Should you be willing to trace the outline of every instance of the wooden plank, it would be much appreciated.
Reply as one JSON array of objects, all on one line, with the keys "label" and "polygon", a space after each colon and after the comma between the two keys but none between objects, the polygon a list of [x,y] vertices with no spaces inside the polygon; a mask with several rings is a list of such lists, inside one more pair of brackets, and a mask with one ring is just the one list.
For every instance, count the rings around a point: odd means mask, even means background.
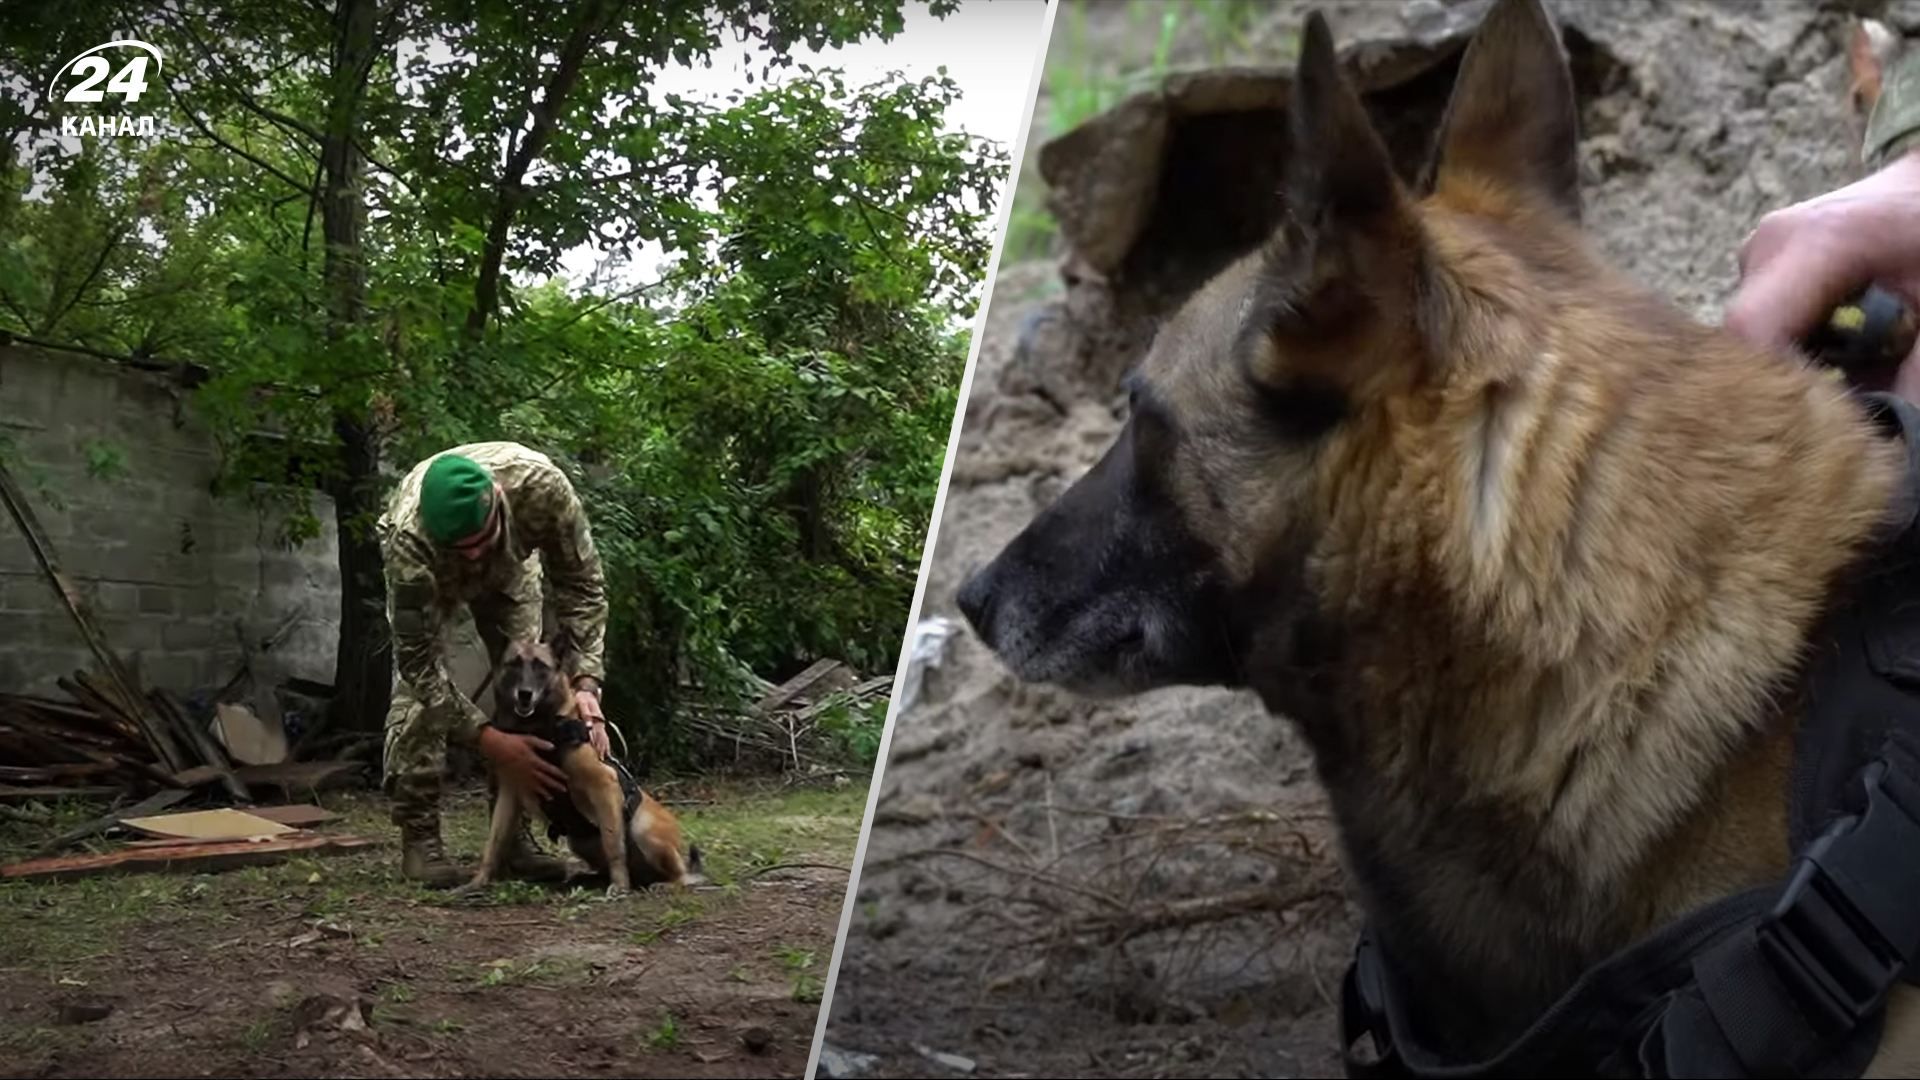
[{"label": "wooden plank", "polygon": [[0,710],[0,727],[30,733],[41,738],[55,741],[66,747],[86,746],[101,749],[116,749],[123,745],[123,741],[97,730],[54,722],[25,710]]},{"label": "wooden plank", "polygon": [[221,783],[236,800],[243,802],[253,802],[252,795],[245,784],[232,774],[233,763],[213,739],[211,734],[190,719],[184,706],[165,691],[156,689],[151,696],[156,713],[169,720],[186,733],[189,745],[198,755],[203,763],[219,770]]},{"label": "wooden plank", "polygon": [[173,784],[186,788],[196,788],[212,784],[220,779],[220,771],[210,766],[200,765],[183,770],[172,775]]},{"label": "wooden plank", "polygon": [[123,788],[114,786],[17,786],[0,783],[0,801],[47,800],[65,798],[108,798],[125,793]]},{"label": "wooden plank", "polygon": [[281,806],[259,806],[247,808],[247,813],[284,825],[300,828],[336,819],[338,814],[310,804],[296,804]]},{"label": "wooden plank", "polygon": [[100,715],[117,718],[122,723],[133,727],[159,763],[170,771],[177,771],[185,766],[181,753],[157,718],[146,718],[144,712],[136,716],[130,707],[118,699],[120,695],[109,692],[84,672],[76,672],[69,692]]},{"label": "wooden plank", "polygon": [[0,766],[0,781],[19,783],[44,783],[66,778],[81,778],[113,772],[118,766],[93,762],[73,764],[52,764],[34,767]]},{"label": "wooden plank", "polygon": [[843,666],[839,660],[824,659],[815,662],[802,672],[774,689],[754,705],[754,712],[765,713],[776,709],[807,691],[834,670]]},{"label": "wooden plank", "polygon": [[183,801],[190,793],[179,789],[168,789],[156,793],[129,808],[111,811],[65,831],[50,839],[32,852],[34,858],[47,856],[63,848],[111,828],[125,818],[155,814]]},{"label": "wooden plank", "polygon": [[79,704],[78,711],[84,712],[100,729],[113,731],[151,753],[152,748],[137,725],[115,708],[80,684],[77,679],[63,676],[57,679],[57,684]]},{"label": "wooden plank", "polygon": [[164,764],[170,764],[177,768],[194,764],[193,755],[183,747],[167,719],[153,710],[141,697],[130,675],[116,676],[110,673],[105,678],[89,672],[76,672],[76,680],[93,692],[95,696],[129,719],[144,733],[147,742],[155,747],[157,758]]},{"label": "wooden plank", "polygon": [[36,859],[0,868],[0,878],[11,880],[65,880],[119,873],[210,872],[280,862],[292,854],[338,854],[377,845],[380,841],[368,837],[313,834],[254,841],[230,841],[214,843],[127,847],[103,854]]}]

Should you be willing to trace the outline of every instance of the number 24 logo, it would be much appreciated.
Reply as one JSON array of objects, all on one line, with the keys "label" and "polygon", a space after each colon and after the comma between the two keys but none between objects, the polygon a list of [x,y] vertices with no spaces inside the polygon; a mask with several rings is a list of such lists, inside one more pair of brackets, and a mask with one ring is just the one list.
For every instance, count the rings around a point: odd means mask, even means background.
[{"label": "number 24 logo", "polygon": [[[55,77],[49,88],[50,93],[70,69],[82,79],[63,96],[62,101],[89,103],[102,101],[107,93],[119,94],[129,103],[137,101],[147,88],[146,76],[148,56],[136,54],[115,73],[106,58],[95,54],[107,49],[130,46],[150,52],[157,68],[163,65],[160,49],[143,41],[128,39],[114,41],[89,49],[68,62]],[[96,88],[103,80],[108,80],[104,88]]]}]

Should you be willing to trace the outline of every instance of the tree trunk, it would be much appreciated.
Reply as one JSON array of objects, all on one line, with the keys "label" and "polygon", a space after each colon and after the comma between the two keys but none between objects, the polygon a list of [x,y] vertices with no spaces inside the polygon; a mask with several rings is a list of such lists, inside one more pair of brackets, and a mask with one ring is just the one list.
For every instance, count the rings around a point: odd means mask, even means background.
[{"label": "tree trunk", "polygon": [[[378,513],[378,449],[369,423],[350,406],[336,408],[333,425],[338,440],[341,468],[330,490],[335,506],[341,585],[341,603],[331,727],[374,731],[383,725],[392,690],[391,650],[381,554],[371,526]],[[329,341],[343,338],[364,319],[366,276],[362,236],[366,205],[361,185],[364,164],[355,139],[364,89],[374,57],[375,0],[340,0],[335,15],[335,44],[328,117],[322,154],[323,187],[321,206],[324,239]]]}]

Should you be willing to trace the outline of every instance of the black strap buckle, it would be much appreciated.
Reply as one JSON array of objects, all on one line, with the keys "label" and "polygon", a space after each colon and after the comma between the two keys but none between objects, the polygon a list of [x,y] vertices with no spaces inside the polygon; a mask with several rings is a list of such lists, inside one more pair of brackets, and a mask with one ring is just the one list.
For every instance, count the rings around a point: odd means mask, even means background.
[{"label": "black strap buckle", "polygon": [[1759,948],[1816,1031],[1825,1038],[1842,1037],[1875,1013],[1920,946],[1920,892],[1910,890],[1920,879],[1920,785],[1882,759],[1869,765],[1859,777],[1867,795],[1862,813],[1839,820],[1801,854],[1786,890],[1756,930]]},{"label": "black strap buckle", "polygon": [[[1356,943],[1354,957],[1343,980],[1341,1010],[1342,1056],[1348,1078],[1409,1076],[1394,1046],[1387,1011],[1380,955],[1369,934],[1363,932]],[[1370,1041],[1372,1054],[1362,1052]]]}]

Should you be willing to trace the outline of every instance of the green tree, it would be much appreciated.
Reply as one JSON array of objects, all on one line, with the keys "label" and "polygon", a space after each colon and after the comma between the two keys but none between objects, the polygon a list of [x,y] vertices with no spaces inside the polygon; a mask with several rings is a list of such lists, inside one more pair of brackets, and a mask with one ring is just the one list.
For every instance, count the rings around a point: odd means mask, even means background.
[{"label": "green tree", "polygon": [[[668,714],[683,676],[724,693],[746,668],[775,673],[826,652],[890,667],[913,584],[965,353],[958,326],[975,304],[987,252],[984,217],[1006,175],[999,148],[940,132],[956,88],[946,78],[856,86],[795,64],[790,51],[898,32],[900,2],[486,4],[341,0],[330,6],[222,0],[176,7],[96,5],[82,18],[31,6],[0,11],[0,74],[36,88],[0,113],[0,134],[57,132],[60,103],[36,100],[60,62],[114,35],[155,41],[171,62],[137,112],[165,107],[181,138],[85,140],[78,153],[43,137],[6,169],[0,200],[0,318],[19,332],[121,353],[191,359],[215,373],[195,401],[223,438],[234,483],[293,480],[328,491],[337,509],[343,585],[338,715],[362,727],[380,722],[390,680],[377,547],[368,532],[391,469],[458,439],[516,437],[555,451],[581,479],[614,581],[614,708],[655,721]],[[656,242],[670,255],[661,281],[623,291],[515,285],[552,274],[566,252],[589,240],[616,251]],[[756,42],[760,87],[715,104],[652,92],[650,75],[669,62],[703,63],[730,34]]]}]

